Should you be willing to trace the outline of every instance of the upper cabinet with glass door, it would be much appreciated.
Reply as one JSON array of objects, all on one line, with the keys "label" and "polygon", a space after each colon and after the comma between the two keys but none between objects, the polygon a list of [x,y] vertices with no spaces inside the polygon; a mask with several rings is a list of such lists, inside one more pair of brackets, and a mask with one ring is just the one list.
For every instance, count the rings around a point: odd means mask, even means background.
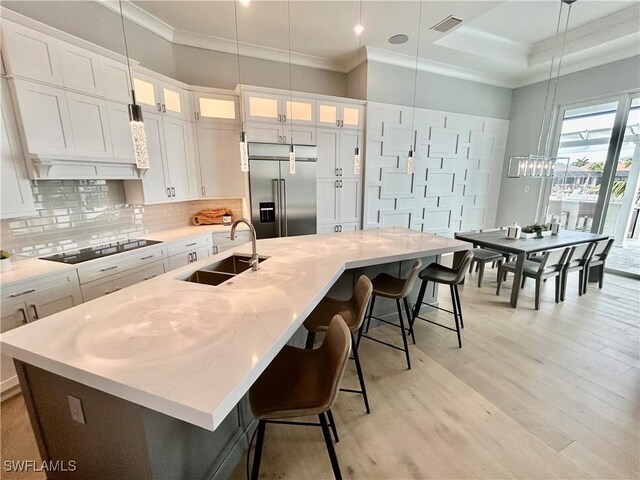
[{"label": "upper cabinet with glass door", "polygon": [[324,127],[332,127],[354,129],[362,128],[363,112],[363,107],[357,104],[349,104],[329,101],[317,100],[317,125]]},{"label": "upper cabinet with glass door", "polygon": [[244,120],[250,122],[263,122],[284,124],[315,125],[315,100],[301,97],[284,94],[276,94],[260,92],[244,92],[243,97]]},{"label": "upper cabinet with glass door", "polygon": [[203,123],[232,124],[240,124],[240,115],[238,101],[237,97],[233,95],[210,93],[195,91],[193,95],[194,117],[196,121]]},{"label": "upper cabinet with glass door", "polygon": [[170,116],[190,120],[189,105],[187,99],[187,91],[177,84],[172,84],[150,76],[142,74],[138,72],[134,72],[133,77],[133,84],[136,97],[136,101],[144,110],[152,112],[159,112]]}]

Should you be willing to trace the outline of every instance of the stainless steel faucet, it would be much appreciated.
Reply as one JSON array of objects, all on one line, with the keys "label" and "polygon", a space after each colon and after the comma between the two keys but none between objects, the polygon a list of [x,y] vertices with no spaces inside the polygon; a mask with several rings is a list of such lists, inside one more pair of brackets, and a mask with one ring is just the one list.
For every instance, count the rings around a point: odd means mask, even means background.
[{"label": "stainless steel faucet", "polygon": [[235,231],[237,226],[241,223],[245,223],[249,228],[251,233],[252,247],[252,253],[251,260],[248,262],[251,266],[251,271],[257,271],[259,268],[259,262],[256,245],[256,232],[254,227],[248,220],[244,218],[240,218],[233,223],[231,229],[231,240],[235,240]]}]

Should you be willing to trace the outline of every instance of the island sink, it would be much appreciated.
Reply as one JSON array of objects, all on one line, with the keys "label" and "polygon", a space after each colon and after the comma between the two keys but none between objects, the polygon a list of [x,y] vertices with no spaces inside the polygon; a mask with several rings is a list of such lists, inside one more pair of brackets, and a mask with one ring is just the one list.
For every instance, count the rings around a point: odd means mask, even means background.
[{"label": "island sink", "polygon": [[[229,257],[198,270],[186,277],[181,278],[181,280],[194,283],[198,283],[215,286],[219,285],[231,279],[236,275],[250,269],[251,265],[250,263],[251,259],[251,255],[233,255]],[[261,262],[267,259],[267,257],[259,257],[257,261]]]}]

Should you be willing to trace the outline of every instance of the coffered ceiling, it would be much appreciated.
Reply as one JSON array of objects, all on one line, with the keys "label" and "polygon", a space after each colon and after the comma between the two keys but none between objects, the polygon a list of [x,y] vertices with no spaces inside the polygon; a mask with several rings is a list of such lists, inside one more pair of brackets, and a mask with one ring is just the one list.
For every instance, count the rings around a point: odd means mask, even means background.
[{"label": "coffered ceiling", "polygon": [[[287,61],[290,48],[293,63],[344,72],[349,71],[366,59],[415,68],[419,33],[420,39],[418,68],[425,70],[507,87],[516,87],[547,78],[561,1],[535,0],[481,1],[422,1],[422,15],[419,1],[363,0],[361,24],[366,28],[360,39],[354,32],[354,26],[360,22],[360,3],[356,1],[306,0],[251,0],[247,5],[230,1],[158,1],[134,0],[125,3],[125,16],[175,43],[232,53],[236,53],[236,11],[241,54],[278,61]],[[562,73],[579,70],[640,54],[640,2],[625,0],[578,0],[572,7]],[[429,29],[451,14],[464,21],[446,34]],[[407,34],[410,40],[402,45],[392,45],[387,41],[393,34]],[[118,3],[111,0],[98,0],[115,10]]]}]

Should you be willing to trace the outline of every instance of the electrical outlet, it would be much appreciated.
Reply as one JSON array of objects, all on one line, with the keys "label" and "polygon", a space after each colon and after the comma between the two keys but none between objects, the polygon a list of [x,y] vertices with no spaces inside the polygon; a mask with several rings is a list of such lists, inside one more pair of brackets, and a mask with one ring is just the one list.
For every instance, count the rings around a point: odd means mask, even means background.
[{"label": "electrical outlet", "polygon": [[86,424],[85,416],[84,413],[81,399],[70,395],[68,395],[68,401],[72,419],[81,424]]},{"label": "electrical outlet", "polygon": [[526,194],[530,192],[530,188],[529,186],[525,186],[524,189],[524,193]]}]

